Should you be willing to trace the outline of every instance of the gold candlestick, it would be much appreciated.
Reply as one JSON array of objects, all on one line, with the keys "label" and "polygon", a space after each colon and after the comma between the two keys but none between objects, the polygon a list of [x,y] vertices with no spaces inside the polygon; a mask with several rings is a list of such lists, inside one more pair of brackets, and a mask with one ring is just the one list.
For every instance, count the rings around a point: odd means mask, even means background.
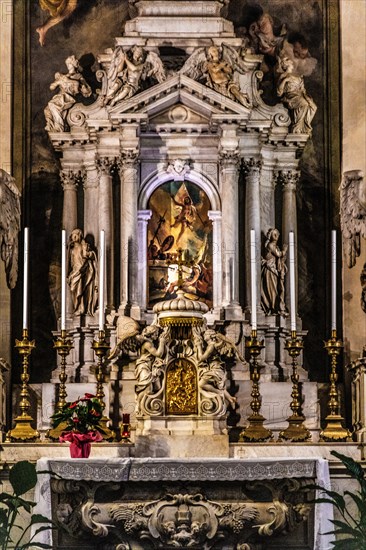
[{"label": "gold candlestick", "polygon": [[251,394],[252,400],[250,404],[253,413],[248,417],[249,424],[241,433],[239,437],[239,441],[259,442],[273,439],[273,435],[272,431],[264,427],[263,423],[266,419],[260,414],[261,402],[261,398],[259,389],[260,371],[260,367],[257,359],[263,348],[263,340],[257,340],[257,330],[252,330],[251,337],[246,342],[246,346],[249,350],[251,357],[251,372],[252,390]]},{"label": "gold candlestick", "polygon": [[[55,341],[53,346],[57,351],[61,358],[60,372],[59,377],[60,382],[58,400],[54,410],[60,412],[66,404],[67,391],[66,390],[66,382],[68,377],[66,373],[66,359],[73,347],[73,343],[71,339],[67,337],[67,330],[61,330],[61,334]],[[61,422],[56,428],[50,429],[47,433],[47,437],[53,440],[59,440],[59,437],[67,426],[67,422]]]},{"label": "gold candlestick", "polygon": [[291,338],[286,340],[285,347],[292,359],[292,371],[291,380],[293,385],[291,394],[292,400],[290,406],[292,414],[287,420],[289,424],[287,428],[279,433],[279,442],[283,439],[296,442],[306,441],[311,439],[311,434],[304,424],[305,418],[302,410],[301,399],[301,393],[300,389],[297,359],[303,348],[303,342],[301,338],[297,338],[296,331],[291,331]]},{"label": "gold candlestick", "polygon": [[343,346],[343,342],[337,339],[336,330],[332,330],[331,338],[323,344],[331,359],[330,387],[329,394],[329,400],[328,405],[329,409],[329,413],[325,420],[327,423],[325,429],[320,432],[320,441],[347,441],[352,436],[349,430],[343,427],[344,418],[339,413],[339,405],[336,384],[338,377],[336,372],[337,364],[337,356],[340,355]]},{"label": "gold candlestick", "polygon": [[[104,365],[104,359],[107,354],[110,347],[105,339],[105,331],[99,329],[99,336],[98,341],[94,340],[92,346],[92,348],[96,354],[98,359],[97,363],[96,374],[97,387],[96,395],[104,412],[105,406],[104,398],[105,396],[103,387],[104,377],[103,369]],[[102,435],[104,440],[109,441],[115,440],[115,433],[107,425],[108,422],[111,422],[110,418],[105,415],[104,414],[100,421],[101,428],[103,429]]]},{"label": "gold candlestick", "polygon": [[22,332],[22,340],[16,340],[15,346],[18,350],[18,353],[23,357],[23,361],[21,379],[20,406],[21,414],[15,418],[15,427],[7,433],[5,442],[22,442],[39,440],[40,436],[39,432],[31,427],[31,423],[33,419],[29,414],[30,407],[28,385],[30,376],[29,375],[29,356],[35,347],[35,340],[30,341],[28,338],[28,330],[24,328]]}]

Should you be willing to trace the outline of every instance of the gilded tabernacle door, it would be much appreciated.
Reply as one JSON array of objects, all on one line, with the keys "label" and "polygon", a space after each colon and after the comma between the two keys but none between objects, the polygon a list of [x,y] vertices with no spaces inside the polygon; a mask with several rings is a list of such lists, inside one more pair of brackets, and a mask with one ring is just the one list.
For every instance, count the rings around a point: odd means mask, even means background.
[{"label": "gilded tabernacle door", "polygon": [[212,308],[212,223],[208,217],[208,212],[211,206],[207,194],[194,183],[186,181],[169,181],[158,187],[150,197],[148,207],[153,212],[148,224],[148,307],[152,308],[158,301],[176,297],[178,277],[178,261],[183,260],[183,275],[184,283],[182,288],[189,299],[199,299]]},{"label": "gilded tabernacle door", "polygon": [[194,364],[190,361],[184,358],[179,358],[172,361],[168,367],[166,373],[166,415],[189,415],[198,413],[197,402],[198,387],[197,384],[197,370]]}]

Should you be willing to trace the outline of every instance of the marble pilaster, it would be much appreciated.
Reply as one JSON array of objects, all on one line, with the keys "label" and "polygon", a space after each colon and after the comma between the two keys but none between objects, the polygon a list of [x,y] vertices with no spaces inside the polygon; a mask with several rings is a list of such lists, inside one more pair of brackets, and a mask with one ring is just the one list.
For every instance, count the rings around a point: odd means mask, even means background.
[{"label": "marble pilaster", "polygon": [[252,158],[242,160],[246,181],[245,206],[245,240],[246,260],[245,264],[246,268],[246,303],[249,307],[251,298],[250,265],[250,230],[255,229],[256,247],[257,271],[257,296],[259,301],[260,293],[260,289],[261,241],[261,214],[260,191],[261,161]]},{"label": "marble pilaster", "polygon": [[140,210],[137,212],[138,228],[138,248],[139,252],[138,257],[138,282],[139,286],[138,293],[138,302],[141,310],[146,310],[147,306],[147,229],[148,223],[152,215],[152,210]]},{"label": "marble pilaster", "polygon": [[98,171],[94,162],[85,162],[86,176],[83,183],[84,193],[84,221],[83,225],[84,237],[91,234],[94,238],[94,242],[97,242],[99,230],[99,221],[97,213],[98,198],[99,192],[98,193],[99,184]]},{"label": "marble pilaster", "polygon": [[222,304],[222,257],[221,253],[222,231],[222,215],[221,211],[216,211],[212,210],[208,212],[208,216],[212,223],[212,237],[213,247],[212,251],[213,261],[213,308],[215,312],[219,312]]},{"label": "marble pilaster", "polygon": [[113,195],[111,171],[115,164],[115,160],[107,157],[99,157],[96,162],[99,176],[99,199],[98,203],[99,211],[99,228],[105,232],[106,252],[106,287],[107,307],[108,311],[114,309],[114,230],[113,207]]},{"label": "marble pilaster", "polygon": [[60,171],[60,177],[63,190],[63,207],[62,222],[63,228],[67,231],[67,235],[70,235],[71,231],[78,227],[77,210],[77,188],[79,183],[82,183],[85,176],[80,171],[64,169]]}]

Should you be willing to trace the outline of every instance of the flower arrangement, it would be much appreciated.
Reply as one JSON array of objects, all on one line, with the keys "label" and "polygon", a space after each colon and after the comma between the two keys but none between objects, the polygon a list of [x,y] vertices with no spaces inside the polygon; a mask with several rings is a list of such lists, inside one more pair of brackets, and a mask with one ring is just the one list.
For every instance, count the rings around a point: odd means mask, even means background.
[{"label": "flower arrangement", "polygon": [[86,434],[94,431],[103,432],[100,422],[103,414],[103,410],[99,400],[94,394],[85,393],[85,395],[73,402],[67,402],[61,410],[57,410],[52,416],[53,424],[53,428],[55,428],[62,424],[63,432],[77,432],[82,434]]}]

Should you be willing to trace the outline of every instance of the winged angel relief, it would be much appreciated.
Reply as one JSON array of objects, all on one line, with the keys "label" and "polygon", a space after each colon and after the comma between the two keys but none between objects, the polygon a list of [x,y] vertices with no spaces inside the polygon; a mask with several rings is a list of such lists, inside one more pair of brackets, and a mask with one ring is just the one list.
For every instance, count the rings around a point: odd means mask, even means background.
[{"label": "winged angel relief", "polygon": [[126,52],[119,46],[114,50],[110,65],[106,77],[106,89],[104,95],[104,104],[112,106],[124,99],[128,99],[137,93],[142,88],[142,82],[149,79],[153,79],[160,83],[166,80],[166,75],[164,67],[159,57],[156,53],[151,51],[147,52],[143,47],[135,46]]},{"label": "winged angel relief", "polygon": [[195,80],[199,81],[225,96],[240,103],[246,107],[250,108],[251,104],[248,95],[242,92],[236,80],[236,73],[244,74],[247,70],[244,63],[236,49],[224,43],[221,47],[213,46],[206,48],[198,48],[188,59],[179,72]]}]

